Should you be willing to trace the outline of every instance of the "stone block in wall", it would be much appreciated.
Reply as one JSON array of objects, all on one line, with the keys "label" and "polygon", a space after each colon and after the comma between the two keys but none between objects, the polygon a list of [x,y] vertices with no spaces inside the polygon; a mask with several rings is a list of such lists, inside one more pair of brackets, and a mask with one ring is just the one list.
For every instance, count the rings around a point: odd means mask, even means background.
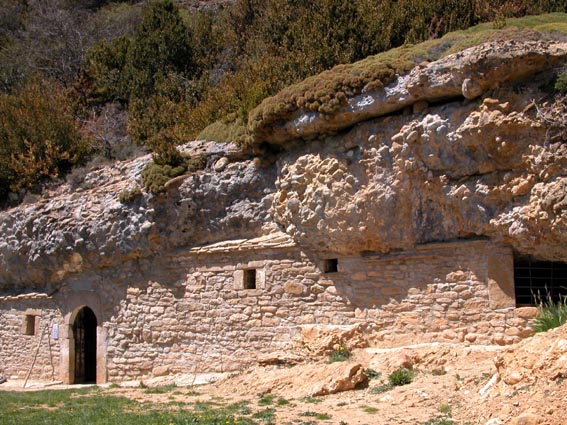
[{"label": "stone block in wall", "polygon": [[499,246],[497,247],[489,246],[487,256],[487,278],[489,297],[489,306],[493,309],[497,309],[511,307],[515,307],[514,267],[513,266],[513,253],[511,247]]},{"label": "stone block in wall", "polygon": [[288,294],[295,295],[301,295],[305,293],[306,291],[306,287],[302,284],[298,282],[294,281],[288,281],[284,286],[284,292]]},{"label": "stone block in wall", "polygon": [[536,318],[538,314],[538,310],[537,307],[520,307],[522,308],[517,308],[514,310],[517,317],[524,319],[531,319]]}]

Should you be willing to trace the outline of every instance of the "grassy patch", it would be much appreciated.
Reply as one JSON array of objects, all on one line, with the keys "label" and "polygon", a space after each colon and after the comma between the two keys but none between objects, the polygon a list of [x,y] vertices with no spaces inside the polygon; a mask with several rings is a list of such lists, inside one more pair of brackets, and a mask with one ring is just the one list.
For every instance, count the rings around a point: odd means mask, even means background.
[{"label": "grassy patch", "polygon": [[158,387],[148,388],[144,390],[144,393],[149,394],[162,394],[167,393],[172,391],[176,388],[176,384],[169,384],[171,385],[160,386]]},{"label": "grassy patch", "polygon": [[251,425],[256,423],[250,419],[234,416],[235,408],[226,408],[214,404],[196,403],[196,411],[184,410],[179,406],[173,411],[169,405],[150,405],[132,400],[124,397],[112,396],[97,388],[55,391],[19,392],[0,392],[0,405],[2,405],[2,413],[0,422],[4,425],[36,424],[70,425],[159,425],[206,424]]},{"label": "grassy patch", "polygon": [[305,397],[300,400],[304,402],[305,403],[313,403],[313,404],[317,403],[321,403],[322,401],[321,399],[312,397]]},{"label": "grassy patch", "polygon": [[379,385],[378,386],[372,387],[371,392],[374,394],[381,394],[388,391],[392,389],[393,387],[394,386],[389,383],[385,384]]},{"label": "grassy patch", "polygon": [[232,415],[237,415],[235,414],[244,415],[249,415],[253,412],[252,411],[249,406],[249,402],[247,401],[239,401],[241,402],[236,402],[230,404],[224,408],[225,412],[226,412]]},{"label": "grassy patch", "polygon": [[257,412],[252,415],[252,418],[257,419],[266,424],[272,424],[274,423],[275,415],[275,409],[271,408],[268,408]]},{"label": "grassy patch", "polygon": [[370,414],[376,414],[379,410],[378,408],[370,406],[364,406],[363,409],[364,412]]},{"label": "grassy patch", "polygon": [[364,370],[365,374],[369,380],[377,379],[381,377],[381,372],[375,370],[370,368],[367,368]]},{"label": "grassy patch", "polygon": [[325,413],[320,413],[312,411],[305,411],[307,412],[300,413],[299,416],[313,417],[318,420],[327,420],[332,418],[333,417],[329,414]]},{"label": "grassy patch", "polygon": [[340,362],[346,361],[346,360],[350,359],[351,355],[351,353],[347,348],[342,346],[337,346],[332,352],[329,358],[329,363]]},{"label": "grassy patch", "polygon": [[549,298],[545,301],[541,301],[538,307],[538,315],[534,321],[532,326],[535,332],[544,332],[562,325],[567,322],[567,297],[561,297],[558,302],[554,302]]},{"label": "grassy patch", "polygon": [[258,403],[258,405],[263,406],[272,405],[274,401],[275,397],[274,395],[270,394],[261,394]]},{"label": "grassy patch", "polygon": [[256,137],[263,136],[263,132],[273,123],[288,116],[292,112],[299,109],[331,115],[348,102],[348,98],[365,91],[374,91],[378,90],[395,79],[397,74],[405,74],[415,66],[416,62],[412,60],[413,54],[413,48],[403,46],[380,54],[349,65],[339,65],[332,69],[284,89],[274,96],[266,99],[256,108],[249,113],[249,127]]}]

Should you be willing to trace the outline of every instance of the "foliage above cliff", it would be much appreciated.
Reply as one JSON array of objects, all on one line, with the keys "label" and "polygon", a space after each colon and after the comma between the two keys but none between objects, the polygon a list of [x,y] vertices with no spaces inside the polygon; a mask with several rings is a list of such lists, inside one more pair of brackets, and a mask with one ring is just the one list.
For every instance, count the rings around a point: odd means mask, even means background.
[{"label": "foliage above cliff", "polygon": [[[198,9],[196,1],[155,0],[151,1],[49,0],[28,2],[7,0],[0,13],[0,92],[18,97],[30,80],[47,80],[66,96],[65,107],[56,106],[52,113],[73,120],[75,126],[92,139],[99,155],[109,159],[120,157],[119,152],[133,151],[131,141],[156,154],[171,152],[171,146],[201,135],[213,140],[238,139],[241,143],[252,138],[245,131],[248,123],[257,142],[264,128],[299,107],[330,114],[352,94],[379,87],[421,60],[430,60],[459,46],[461,36],[438,38],[451,31],[467,28],[480,22],[496,21],[498,26],[511,26],[510,18],[545,12],[565,11],[567,2],[550,0],[535,3],[518,0],[512,2],[498,1],[350,0],[245,0],[223,1],[218,9]],[[547,20],[540,22],[540,30],[551,30],[566,23]],[[399,46],[406,46],[378,57],[371,56]],[[434,44],[410,47],[410,43],[425,41]],[[10,182],[20,179],[4,168]],[[32,184],[9,184],[12,189]],[[30,120],[26,125],[32,130],[36,123]],[[0,198],[1,204],[8,193],[5,189]],[[341,65],[368,58],[351,66]],[[472,31],[462,38],[474,39]],[[37,142],[21,139],[18,144]]]},{"label": "foliage above cliff", "polygon": [[56,177],[68,171],[72,166],[84,162],[90,152],[86,142],[80,135],[78,123],[73,119],[68,103],[68,98],[60,90],[50,87],[47,82],[31,81],[23,87],[18,94],[0,94],[0,201],[7,196],[9,192],[30,189],[41,180]]},{"label": "foliage above cliff", "polygon": [[494,28],[494,24],[482,24],[463,31],[452,32],[439,39],[431,40],[415,45],[407,45],[373,56],[352,64],[338,66],[284,89],[274,96],[266,99],[250,113],[249,128],[252,134],[252,143],[259,143],[265,140],[272,124],[280,120],[284,120],[297,110],[317,112],[330,116],[342,105],[346,104],[348,99],[361,93],[378,91],[385,85],[393,81],[397,76],[405,74],[421,62],[430,62],[472,46],[495,39],[547,39],[556,37],[560,34],[567,36],[567,15],[562,13],[535,16],[508,20],[504,29]]}]

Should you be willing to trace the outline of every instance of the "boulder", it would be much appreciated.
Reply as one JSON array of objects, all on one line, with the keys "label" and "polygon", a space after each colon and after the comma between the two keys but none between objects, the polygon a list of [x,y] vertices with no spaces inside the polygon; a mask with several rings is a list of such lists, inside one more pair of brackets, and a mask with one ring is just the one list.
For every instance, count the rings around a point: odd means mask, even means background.
[{"label": "boulder", "polygon": [[368,342],[360,325],[348,326],[329,326],[314,325],[310,326],[302,326],[299,337],[295,338],[293,342],[293,348],[295,352],[302,353],[307,357],[318,357],[327,356],[338,346],[344,347],[345,349],[350,350],[357,348],[363,348],[368,346]]},{"label": "boulder", "polygon": [[308,396],[319,396],[338,393],[344,391],[351,390],[366,382],[367,378],[361,365],[349,362],[335,363],[321,366],[321,372],[319,380],[314,384]]}]

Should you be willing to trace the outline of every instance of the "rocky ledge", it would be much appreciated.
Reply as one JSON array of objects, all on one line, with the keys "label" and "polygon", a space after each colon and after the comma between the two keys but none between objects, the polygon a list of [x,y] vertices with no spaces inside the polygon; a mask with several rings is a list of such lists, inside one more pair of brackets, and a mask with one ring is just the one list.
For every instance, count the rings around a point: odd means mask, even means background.
[{"label": "rocky ledge", "polygon": [[546,69],[554,68],[565,62],[567,55],[567,42],[533,41],[521,41],[513,40],[489,42],[463,50],[431,63],[423,62],[406,75],[400,75],[391,83],[374,91],[366,91],[350,97],[338,110],[331,114],[309,111],[304,108],[294,111],[283,121],[266,123],[267,128],[260,127],[256,130],[267,142],[283,144],[298,138],[309,138],[342,130],[362,121],[393,113],[415,105],[416,109],[424,109],[424,104],[443,102],[453,99],[474,99],[501,85],[524,81]]},{"label": "rocky ledge", "polygon": [[260,238],[283,231],[305,250],[341,253],[387,252],[411,248],[418,244],[458,239],[489,238],[511,245],[517,253],[545,260],[567,260],[567,139],[565,131],[566,102],[553,92],[553,80],[567,59],[567,44],[542,40],[526,42],[491,41],[428,64],[422,64],[380,91],[354,98],[333,119],[300,110],[286,122],[278,124],[266,141],[272,144],[299,138],[311,140],[284,144],[285,148],[272,161],[248,158],[234,145],[200,141],[184,145],[186,150],[207,155],[207,168],[172,182],[164,194],[154,195],[144,192],[129,202],[119,201],[119,193],[140,184],[140,173],[149,156],[114,164],[71,178],[65,185],[23,205],[0,212],[0,289],[7,293],[34,288],[49,292],[70,274],[93,272],[171,250],[192,249],[222,241]]}]

